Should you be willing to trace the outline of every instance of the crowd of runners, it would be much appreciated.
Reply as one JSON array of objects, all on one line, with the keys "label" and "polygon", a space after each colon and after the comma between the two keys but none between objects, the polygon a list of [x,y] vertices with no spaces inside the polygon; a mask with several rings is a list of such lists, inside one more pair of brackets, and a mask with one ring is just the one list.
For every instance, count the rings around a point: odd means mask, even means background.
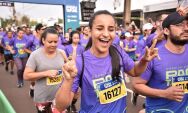
[{"label": "crowd of runners", "polygon": [[[76,103],[78,98],[81,97],[80,113],[125,113],[127,108],[126,101],[127,90],[125,77],[130,76],[134,91],[131,102],[135,105],[137,104],[137,96],[142,95],[146,96],[146,100],[140,113],[188,113],[188,62],[186,59],[188,55],[188,15],[187,17],[188,8],[183,8],[179,7],[176,12],[170,13],[162,13],[157,16],[155,21],[150,21],[145,23],[141,29],[132,22],[126,30],[122,26],[118,26],[114,17],[110,12],[103,10],[95,12],[91,18],[88,26],[82,26],[73,31],[71,27],[65,31],[60,25],[48,26],[38,23],[33,31],[28,25],[19,27],[14,31],[10,28],[0,28],[0,65],[4,65],[5,70],[12,75],[17,75],[17,88],[23,88],[25,79],[31,82],[29,94],[33,99],[38,113],[62,113],[67,111],[70,107]],[[14,72],[14,63],[16,68],[16,72]]]}]

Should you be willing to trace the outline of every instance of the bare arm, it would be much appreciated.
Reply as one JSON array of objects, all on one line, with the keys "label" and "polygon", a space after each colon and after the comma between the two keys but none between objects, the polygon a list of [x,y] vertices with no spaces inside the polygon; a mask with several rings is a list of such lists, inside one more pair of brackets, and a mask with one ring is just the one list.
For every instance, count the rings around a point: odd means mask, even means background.
[{"label": "bare arm", "polygon": [[69,61],[68,60],[67,56],[64,50],[61,50],[59,49],[63,58],[64,58],[65,62]]},{"label": "bare arm", "polygon": [[135,64],[134,68],[128,72],[128,74],[134,77],[137,76],[141,75],[146,69],[148,64],[148,62],[144,60],[139,60],[141,61],[136,61]]},{"label": "bare arm", "polygon": [[23,50],[28,53],[32,53],[32,51],[26,48]]},{"label": "bare arm", "polygon": [[140,94],[151,97],[157,97],[164,98],[177,101],[182,101],[184,93],[182,89],[180,88],[182,87],[175,87],[177,86],[170,87],[166,89],[160,89],[152,88],[147,85],[146,86],[147,81],[139,77],[134,77],[133,80],[132,85],[133,83],[133,87],[137,93],[138,92]]},{"label": "bare arm", "polygon": [[74,93],[72,91],[72,86],[74,79],[77,74],[77,70],[74,58],[73,60],[69,61],[63,65],[65,66],[62,67],[62,71],[64,75],[64,80],[61,86],[57,92],[56,95],[55,99],[56,103],[56,107],[60,112],[66,109],[70,104],[71,103],[74,96]]},{"label": "bare arm", "polygon": [[132,83],[133,87],[137,93],[138,91],[138,93],[146,96],[155,97],[164,97],[165,93],[165,91],[164,90],[156,89],[151,88],[146,85],[147,81],[142,79],[139,77],[133,77],[133,79]]},{"label": "bare arm", "polygon": [[61,112],[65,110],[71,103],[74,96],[74,93],[71,91],[73,80],[67,80],[65,79],[62,85],[59,89],[56,94],[55,100],[56,104],[56,108]]},{"label": "bare arm", "polygon": [[49,70],[41,72],[36,72],[32,69],[30,67],[26,67],[24,71],[24,79],[27,80],[34,81],[44,77],[55,77],[57,75],[58,71],[59,70]]}]

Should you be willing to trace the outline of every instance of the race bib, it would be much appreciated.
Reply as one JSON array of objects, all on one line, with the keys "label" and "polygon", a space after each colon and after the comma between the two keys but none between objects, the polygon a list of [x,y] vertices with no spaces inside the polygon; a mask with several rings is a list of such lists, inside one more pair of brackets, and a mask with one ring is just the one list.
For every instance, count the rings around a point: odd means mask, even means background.
[{"label": "race bib", "polygon": [[58,75],[55,77],[47,77],[46,80],[47,85],[56,85],[61,83],[63,79],[62,73],[61,69],[59,72],[58,70]]},{"label": "race bib", "polygon": [[104,83],[98,84],[98,91],[99,99],[101,104],[105,104],[113,102],[127,95],[126,87],[124,82],[121,83],[115,80],[116,81],[111,80],[109,81]]},{"label": "race bib", "polygon": [[52,78],[48,77],[47,77],[46,81],[47,79],[47,85],[56,85],[61,83],[62,81],[63,76],[62,78],[62,76],[58,76],[56,77],[50,77]]},{"label": "race bib", "polygon": [[18,53],[22,55],[23,54],[25,54],[25,51],[22,49],[18,49]]},{"label": "race bib", "polygon": [[175,76],[177,77],[173,77],[172,84],[172,86],[181,86],[184,91],[184,93],[188,93],[188,76]]}]

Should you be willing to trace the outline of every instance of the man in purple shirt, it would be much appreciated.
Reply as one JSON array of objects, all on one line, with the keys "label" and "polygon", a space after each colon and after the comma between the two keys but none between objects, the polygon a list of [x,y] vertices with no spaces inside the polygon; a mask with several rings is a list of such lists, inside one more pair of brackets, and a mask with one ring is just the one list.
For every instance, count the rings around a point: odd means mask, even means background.
[{"label": "man in purple shirt", "polygon": [[32,41],[34,37],[34,36],[31,31],[31,28],[29,27],[25,27],[25,32],[24,36],[28,42]]},{"label": "man in purple shirt", "polygon": [[5,70],[7,71],[10,69],[8,68],[10,63],[11,67],[11,72],[10,72],[12,76],[14,74],[13,70],[14,64],[13,55],[10,51],[9,49],[10,45],[10,41],[11,42],[14,40],[13,33],[12,31],[7,31],[6,35],[7,33],[7,35],[2,38],[2,45],[4,49],[5,64]]},{"label": "man in purple shirt", "polygon": [[185,17],[181,16],[176,12],[171,14],[164,20],[162,24],[165,36],[166,40],[167,39],[166,43],[158,47],[158,53],[160,57],[160,60],[156,58],[154,58],[151,62],[150,61],[146,70],[141,76],[134,79],[133,86],[136,90],[138,92],[143,95],[146,95],[146,113],[159,113],[157,112],[164,113],[188,113],[188,102],[187,104],[188,98],[188,94],[187,96],[188,90],[187,84],[188,82],[188,75],[187,71],[188,67],[188,60],[186,60],[188,55],[188,46],[186,45],[188,41],[188,17]]}]

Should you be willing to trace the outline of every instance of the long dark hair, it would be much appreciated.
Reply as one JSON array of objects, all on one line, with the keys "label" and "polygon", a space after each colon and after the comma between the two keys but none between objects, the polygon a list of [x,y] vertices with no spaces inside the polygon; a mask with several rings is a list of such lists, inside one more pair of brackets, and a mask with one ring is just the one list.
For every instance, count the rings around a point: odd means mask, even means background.
[{"label": "long dark hair", "polygon": [[78,34],[80,39],[80,33],[77,31],[72,31],[70,34],[70,38],[68,43],[71,44],[72,44],[73,40],[73,36],[74,34]]},{"label": "long dark hair", "polygon": [[[117,52],[117,50],[112,44],[109,49],[109,53],[111,57],[112,69],[112,73],[111,75],[113,80],[120,80],[119,77],[120,79],[119,73],[120,75],[120,57]],[[114,17],[111,13],[106,10],[103,10],[99,11],[95,13],[94,14],[91,18],[89,22],[89,26],[91,30],[93,26],[93,22],[98,15],[102,15],[103,14],[112,16],[115,22],[116,22],[115,18]],[[85,50],[89,50],[87,49],[91,48],[92,44],[92,38],[90,38],[86,47]]]}]

